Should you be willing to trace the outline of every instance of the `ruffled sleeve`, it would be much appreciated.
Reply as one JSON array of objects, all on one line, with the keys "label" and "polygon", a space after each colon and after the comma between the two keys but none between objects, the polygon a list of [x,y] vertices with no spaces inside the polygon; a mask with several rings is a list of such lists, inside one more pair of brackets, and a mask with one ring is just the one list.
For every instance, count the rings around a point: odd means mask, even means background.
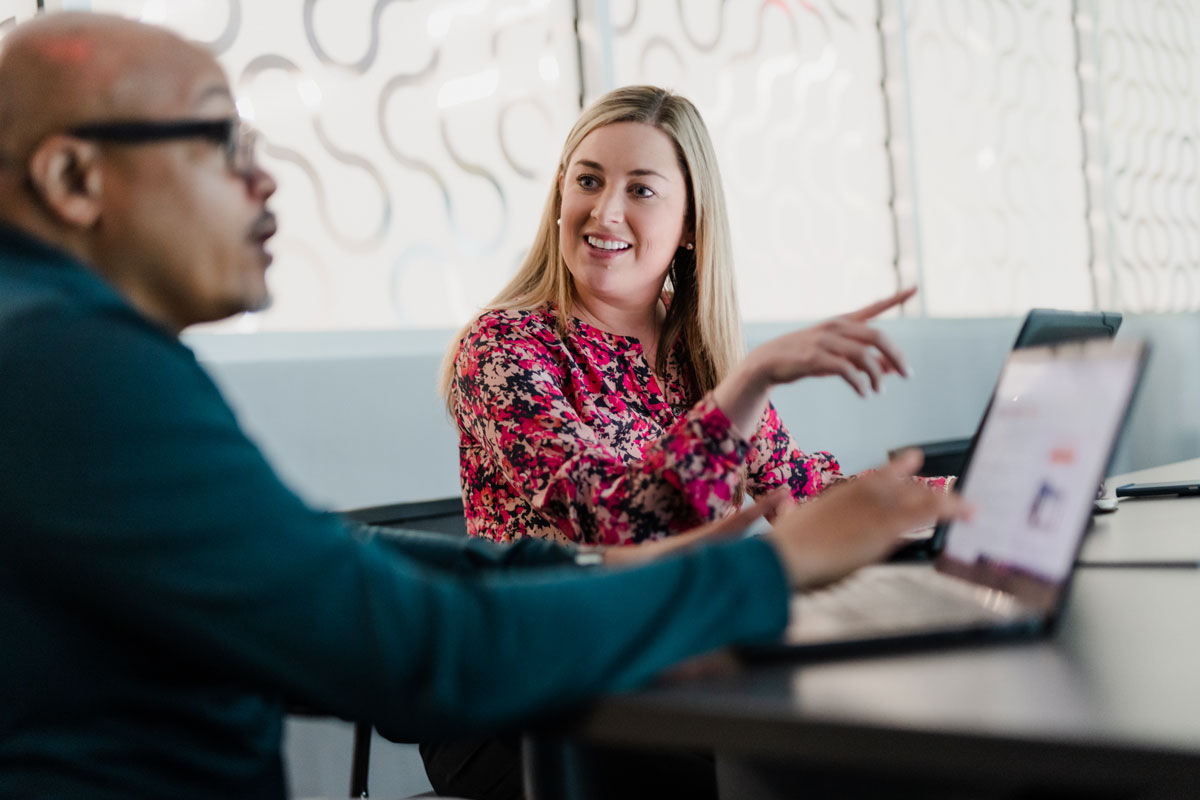
[{"label": "ruffled sleeve", "polygon": [[814,496],[829,485],[845,479],[838,461],[831,453],[822,451],[807,453],[798,447],[772,404],[768,404],[757,430],[748,459],[747,487],[751,494],[756,496],[786,485],[794,499],[801,500]]},{"label": "ruffled sleeve", "polygon": [[[782,486],[788,487],[794,500],[801,501],[810,498],[832,485],[855,477],[843,473],[835,456],[825,450],[807,454],[797,446],[773,406],[769,404],[762,418],[748,457],[748,489],[752,495],[758,496]],[[915,478],[932,488],[949,493],[955,482],[954,477],[939,476]]]}]

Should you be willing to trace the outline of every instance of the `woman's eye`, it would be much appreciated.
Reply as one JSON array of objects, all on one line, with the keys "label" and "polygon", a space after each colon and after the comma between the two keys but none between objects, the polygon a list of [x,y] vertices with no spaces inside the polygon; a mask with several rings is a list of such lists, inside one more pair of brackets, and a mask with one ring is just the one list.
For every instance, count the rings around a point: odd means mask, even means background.
[{"label": "woman's eye", "polygon": [[642,198],[646,198],[654,196],[654,191],[646,185],[636,185],[631,188],[631,192],[637,197]]},{"label": "woman's eye", "polygon": [[590,175],[580,175],[577,179],[577,184],[584,189],[592,189],[598,187],[599,183],[595,177]]}]

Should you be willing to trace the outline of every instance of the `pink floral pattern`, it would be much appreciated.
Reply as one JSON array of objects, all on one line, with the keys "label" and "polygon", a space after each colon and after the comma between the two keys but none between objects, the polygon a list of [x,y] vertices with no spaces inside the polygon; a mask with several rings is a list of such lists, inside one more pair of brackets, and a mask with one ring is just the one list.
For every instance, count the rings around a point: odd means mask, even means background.
[{"label": "pink floral pattern", "polygon": [[684,530],[728,513],[743,474],[752,497],[785,485],[796,499],[808,498],[842,477],[838,461],[827,452],[806,454],[797,447],[772,406],[768,406],[751,441],[742,438],[711,399],[698,397],[680,342],[666,364],[665,386],[660,386],[637,339],[607,333],[574,318],[565,340],[555,331],[556,311],[549,306],[533,311],[487,311],[471,326],[459,347],[451,391],[455,418],[460,434],[460,468],[468,530],[471,534],[505,542],[529,535],[590,544],[630,543]]}]

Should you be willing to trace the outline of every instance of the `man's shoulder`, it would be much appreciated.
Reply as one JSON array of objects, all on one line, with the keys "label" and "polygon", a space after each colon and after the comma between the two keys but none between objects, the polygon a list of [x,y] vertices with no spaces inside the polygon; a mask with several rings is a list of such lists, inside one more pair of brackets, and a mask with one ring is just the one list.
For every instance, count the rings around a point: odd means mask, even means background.
[{"label": "man's shoulder", "polygon": [[0,268],[0,352],[4,357],[44,359],[56,350],[75,352],[119,349],[129,346],[131,340],[142,340],[152,349],[170,351],[182,348],[173,337],[138,314],[116,296],[67,276],[62,280],[30,280],[7,274]]},{"label": "man's shoulder", "polygon": [[7,343],[10,337],[30,326],[55,326],[86,319],[106,319],[114,323],[132,324],[138,327],[147,322],[137,314],[113,287],[92,271],[65,255],[48,249],[35,249],[40,243],[30,240],[16,244],[0,237],[0,345]]},{"label": "man's shoulder", "polygon": [[128,406],[140,393],[149,398],[171,395],[174,401],[183,398],[189,403],[212,402],[210,380],[197,363],[193,354],[170,333],[140,315],[114,293],[84,281],[77,283],[68,275],[59,280],[28,280],[0,267],[0,373],[25,389],[20,393],[10,393],[5,403],[28,407],[45,402],[58,409],[91,407],[96,413],[111,406]]},{"label": "man's shoulder", "polygon": [[73,308],[84,305],[78,288],[71,286],[76,282],[69,273],[72,267],[27,262],[22,260],[6,258],[0,252],[0,324],[6,324],[10,318],[49,314],[70,314]]}]

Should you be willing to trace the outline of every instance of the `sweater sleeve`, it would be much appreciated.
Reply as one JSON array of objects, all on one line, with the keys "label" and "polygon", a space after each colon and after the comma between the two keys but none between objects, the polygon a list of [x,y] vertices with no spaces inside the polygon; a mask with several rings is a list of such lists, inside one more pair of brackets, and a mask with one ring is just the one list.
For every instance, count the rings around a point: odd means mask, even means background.
[{"label": "sweater sleeve", "polygon": [[551,566],[576,565],[577,549],[540,539],[525,538],[504,547],[480,538],[376,526],[353,526],[354,534],[364,542],[376,538],[383,547],[427,566],[451,572],[465,573]]},{"label": "sweater sleeve", "polygon": [[[0,356],[7,380],[21,391],[4,393],[0,409],[14,424],[0,432],[0,453],[22,468],[7,471],[0,494],[6,526],[0,553],[6,575],[21,575],[21,585],[52,591],[56,607],[88,616],[97,635],[153,656],[166,672],[205,676],[215,684],[240,686],[336,715],[373,721],[388,737],[404,739],[490,729],[556,712],[604,693],[632,688],[679,659],[726,645],[779,634],[787,618],[787,588],[772,548],[760,541],[739,541],[637,569],[619,571],[547,566],[525,569],[475,569],[472,559],[504,567],[502,551],[480,544],[466,547],[478,556],[447,558],[403,534],[390,538],[310,509],[283,485],[239,427],[219,393],[185,348],[165,336],[152,336],[130,323],[86,317],[25,320],[21,341]],[[532,561],[555,561],[563,551],[548,548]]]},{"label": "sweater sleeve", "polygon": [[726,509],[737,488],[749,443],[738,435],[726,415],[706,397],[658,439],[644,449],[642,458],[629,461],[604,443],[580,416],[566,386],[564,367],[556,363],[545,342],[495,323],[475,326],[460,346],[452,390],[459,429],[486,448],[507,488],[555,524],[570,540],[595,544],[620,544],[684,530],[715,516],[717,509]]}]

